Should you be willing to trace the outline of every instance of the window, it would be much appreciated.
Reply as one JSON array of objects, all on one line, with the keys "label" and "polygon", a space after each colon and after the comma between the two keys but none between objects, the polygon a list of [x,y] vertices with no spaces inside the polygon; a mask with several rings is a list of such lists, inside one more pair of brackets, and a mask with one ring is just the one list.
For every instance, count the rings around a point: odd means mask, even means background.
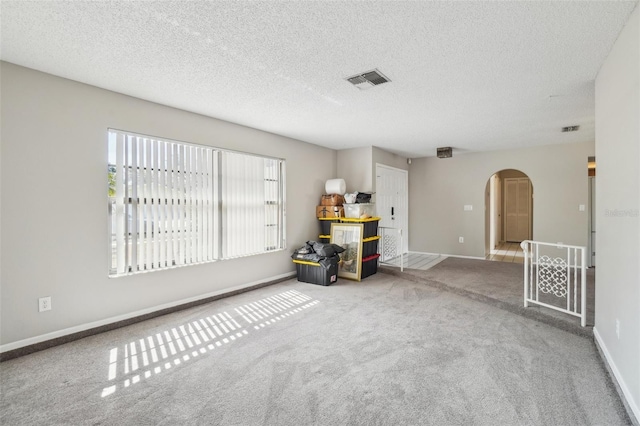
[{"label": "window", "polygon": [[161,139],[109,129],[109,163],[108,168],[110,232],[110,276],[116,276],[263,253],[285,248],[285,189],[284,184],[285,164],[284,160]]}]

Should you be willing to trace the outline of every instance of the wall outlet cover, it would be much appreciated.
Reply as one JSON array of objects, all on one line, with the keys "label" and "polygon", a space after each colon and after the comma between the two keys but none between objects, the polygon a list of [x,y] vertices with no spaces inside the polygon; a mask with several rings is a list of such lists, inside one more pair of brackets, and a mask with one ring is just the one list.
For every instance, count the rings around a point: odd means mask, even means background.
[{"label": "wall outlet cover", "polygon": [[41,312],[48,311],[52,309],[51,299],[50,295],[49,297],[45,297],[41,298],[38,299],[39,305],[39,312]]}]

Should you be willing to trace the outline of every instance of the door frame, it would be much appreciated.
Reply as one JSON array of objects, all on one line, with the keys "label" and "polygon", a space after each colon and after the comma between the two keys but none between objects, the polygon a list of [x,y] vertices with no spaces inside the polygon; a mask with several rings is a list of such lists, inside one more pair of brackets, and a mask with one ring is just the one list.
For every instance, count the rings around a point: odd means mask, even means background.
[{"label": "door frame", "polygon": [[595,211],[596,205],[595,191],[596,189],[596,176],[589,176],[589,193],[588,198],[589,204],[588,209],[588,252],[587,261],[588,267],[594,267],[596,262],[596,242],[595,244],[596,236],[596,230],[597,228]]},{"label": "door frame", "polygon": [[503,242],[503,228],[502,217],[503,213],[502,202],[502,180],[499,175],[498,171],[489,177],[486,186],[486,190],[488,194],[485,198],[485,240],[488,247],[485,254],[490,254],[491,251],[496,249],[499,244]]},{"label": "door frame", "polygon": [[[485,216],[485,247],[490,238],[489,233],[495,232],[494,237],[496,245],[506,241],[505,225],[506,226],[504,195],[504,182],[507,178],[503,176],[503,172],[515,171],[520,173],[522,178],[526,177],[529,181],[530,200],[529,209],[529,239],[534,239],[534,223],[535,186],[530,176],[526,173],[519,169],[513,168],[503,168],[491,174],[488,178],[485,189],[490,191],[489,202],[490,203],[492,196],[495,203],[494,210],[491,205],[487,205],[487,198],[485,194],[485,215],[489,215],[489,226],[487,226],[487,219]],[[489,251],[484,254],[488,257],[495,248],[489,247]],[[492,180],[495,175],[495,185],[491,185]],[[493,231],[490,225],[495,223]],[[495,222],[490,221],[495,219]]]}]

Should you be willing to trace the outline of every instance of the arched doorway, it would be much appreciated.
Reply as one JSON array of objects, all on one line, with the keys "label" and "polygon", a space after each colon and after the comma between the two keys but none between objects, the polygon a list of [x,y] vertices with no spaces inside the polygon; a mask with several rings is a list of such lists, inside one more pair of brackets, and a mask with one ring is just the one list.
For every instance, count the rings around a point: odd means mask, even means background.
[{"label": "arched doorway", "polygon": [[523,262],[522,250],[519,245],[521,241],[533,239],[533,186],[528,176],[520,170],[512,169],[503,169],[493,174],[487,181],[485,192],[485,258],[491,260],[514,262]]}]

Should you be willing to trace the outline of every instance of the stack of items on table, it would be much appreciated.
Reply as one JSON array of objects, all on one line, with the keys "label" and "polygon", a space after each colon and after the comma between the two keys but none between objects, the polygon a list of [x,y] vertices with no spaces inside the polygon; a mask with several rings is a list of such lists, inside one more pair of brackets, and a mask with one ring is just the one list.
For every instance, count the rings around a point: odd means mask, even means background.
[{"label": "stack of items on table", "polygon": [[345,210],[345,218],[364,219],[369,219],[375,215],[375,204],[371,203],[372,193],[358,192],[353,193],[344,193],[345,203],[342,205]]},{"label": "stack of items on table", "polygon": [[316,209],[316,217],[328,219],[344,217],[344,210],[342,207],[344,200],[343,194],[346,192],[346,184],[344,179],[331,179],[326,181],[325,186],[326,195],[322,195],[320,204]]},{"label": "stack of items on table", "polygon": [[316,207],[316,216],[320,219],[332,219],[344,217],[353,217],[353,213],[359,215],[354,217],[364,219],[372,217],[375,213],[374,204],[370,203],[372,193],[356,192],[355,193],[335,194],[324,194],[321,198],[321,204]]},{"label": "stack of items on table", "polygon": [[[349,224],[361,224],[362,230],[357,241],[351,242],[361,248],[352,251],[353,259],[344,260],[350,252],[339,246],[335,253],[343,252],[340,275],[346,278],[360,280],[376,273],[378,264],[378,243],[381,237],[377,235],[380,217],[376,217],[375,204],[371,203],[372,193],[358,192],[346,193],[346,185],[344,179],[331,179],[326,182],[325,189],[326,194],[321,196],[320,205],[316,209],[316,213],[320,226],[319,242],[327,244],[331,242],[331,231],[333,226],[340,223]],[[329,286],[334,280],[332,271],[326,272],[319,267],[320,263],[315,259],[309,257],[305,259],[301,256],[312,254],[303,247],[292,256],[296,265],[299,281],[310,282]],[[353,267],[354,271],[346,271],[347,261]],[[319,243],[308,242],[307,246],[311,245]],[[334,266],[328,264],[328,269]],[[336,262],[336,276],[338,268]]]},{"label": "stack of items on table", "polygon": [[344,209],[343,207],[344,199],[343,195],[339,194],[326,194],[321,196],[321,204],[316,207],[316,214],[317,218],[325,218],[330,219],[344,217]]},{"label": "stack of items on table", "polygon": [[372,193],[356,192],[353,193],[345,193],[344,196],[339,194],[330,194],[322,195],[321,202],[322,205],[317,207],[316,213],[320,226],[320,234],[318,238],[322,242],[330,242],[331,225],[334,223],[339,223],[345,219],[369,219],[375,216],[375,204],[370,203]]},{"label": "stack of items on table", "polygon": [[344,197],[339,194],[329,194],[321,196],[321,205],[316,208],[316,215],[320,223],[320,234],[318,237],[321,242],[326,243],[330,242],[330,232],[332,223],[338,223],[344,216],[344,210],[343,205]]},{"label": "stack of items on table", "polygon": [[339,254],[345,250],[340,246],[328,243],[321,243],[313,241],[309,241],[302,247],[296,249],[291,257],[296,265],[296,268],[298,281],[328,286],[337,281],[338,268],[338,264],[340,260]]}]

